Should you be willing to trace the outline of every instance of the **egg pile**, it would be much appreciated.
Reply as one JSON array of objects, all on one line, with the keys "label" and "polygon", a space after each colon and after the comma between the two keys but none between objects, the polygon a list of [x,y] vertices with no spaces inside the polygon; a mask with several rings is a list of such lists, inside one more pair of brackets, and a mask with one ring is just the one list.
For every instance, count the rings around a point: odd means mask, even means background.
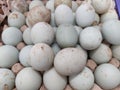
[{"label": "egg pile", "polygon": [[69,0],[50,0],[45,3],[41,0],[12,0],[11,3],[11,12],[8,16],[8,25],[4,29],[1,35],[2,42],[0,44],[0,90],[120,90],[120,55],[120,21],[118,17],[117,13],[115,9],[115,4],[114,0],[79,0],[75,1]]}]

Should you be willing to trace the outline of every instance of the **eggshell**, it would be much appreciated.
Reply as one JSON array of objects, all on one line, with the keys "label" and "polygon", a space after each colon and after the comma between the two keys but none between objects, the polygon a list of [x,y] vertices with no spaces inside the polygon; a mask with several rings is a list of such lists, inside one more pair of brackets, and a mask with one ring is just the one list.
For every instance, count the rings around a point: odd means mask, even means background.
[{"label": "eggshell", "polygon": [[54,0],[49,0],[48,2],[47,0],[46,7],[46,8],[50,9],[52,13],[53,11],[54,13]]},{"label": "eggshell", "polygon": [[55,19],[57,26],[61,25],[62,24],[73,24],[74,20],[74,16],[72,12],[71,8],[70,8],[66,5],[62,4],[58,6],[55,10]]},{"label": "eggshell", "polygon": [[57,29],[56,34],[56,40],[58,45],[63,48],[70,47],[72,47],[76,45],[78,41],[78,34],[73,25],[69,24],[64,24],[60,25]]},{"label": "eggshell", "polygon": [[99,29],[98,31],[97,28],[92,27],[88,27],[86,28],[85,29],[81,31],[79,38],[79,42],[84,49],[89,50],[93,50],[99,47],[102,41],[102,35]]},{"label": "eggshell", "polygon": [[0,67],[5,68],[11,68],[14,64],[18,62],[18,58],[19,54],[18,50],[14,47],[9,45],[4,45],[0,47]]},{"label": "eggshell", "polygon": [[[67,77],[63,76],[56,72],[57,71],[53,68],[51,68],[51,69],[45,72],[43,76],[43,80],[44,84],[47,89],[48,90],[63,90],[65,87],[67,83]],[[53,83],[51,83],[52,80]],[[55,78],[50,78],[53,77]]]},{"label": "eggshell", "polygon": [[22,65],[26,67],[29,67],[30,66],[29,62],[30,58],[30,54],[31,48],[34,46],[31,45],[27,45],[29,46],[25,46],[24,49],[23,47],[19,54],[19,60]]},{"label": "eggshell", "polygon": [[19,28],[25,24],[25,17],[22,13],[15,11],[11,13],[8,17],[8,25],[11,27],[15,27]]},{"label": "eggshell", "polygon": [[105,44],[101,44],[98,48],[89,52],[89,54],[90,58],[94,60],[97,64],[100,64],[109,62],[112,57],[112,52],[110,48],[106,45]]},{"label": "eggshell", "polygon": [[119,36],[120,30],[119,31],[120,27],[120,21],[118,20],[109,20],[111,21],[104,22],[102,26],[102,32],[104,39],[110,43],[111,44],[116,45],[120,45],[120,34]]},{"label": "eggshell", "polygon": [[31,30],[31,37],[32,41],[34,44],[41,43],[45,43],[49,45],[53,43],[54,37],[54,30],[53,29],[48,23],[44,22],[40,22],[36,24],[35,24]]},{"label": "eggshell", "polygon": [[22,41],[22,33],[18,28],[14,27],[10,27],[6,29],[2,32],[2,37],[1,35],[2,39],[3,43],[4,41],[4,44],[16,46],[18,43]]},{"label": "eggshell", "polygon": [[0,90],[10,90],[14,89],[15,81],[15,76],[13,72],[11,70],[3,68],[0,68]]},{"label": "eggshell", "polygon": [[15,82],[17,90],[38,90],[40,87],[42,82],[42,78],[39,72],[36,71],[30,67],[22,69],[18,74],[17,74]]},{"label": "eggshell", "polygon": [[99,86],[105,90],[109,90],[114,88],[118,86],[120,83],[120,71],[114,66],[110,64],[102,64],[96,68],[95,73],[94,72],[96,82]]},{"label": "eggshell", "polygon": [[46,44],[42,43],[38,43],[40,44],[35,44],[32,48],[30,52],[30,65],[36,70],[41,71],[45,71],[51,68],[51,67],[53,63],[54,57],[54,53],[51,47]]},{"label": "eggshell", "polygon": [[57,55],[55,57],[54,62],[54,66],[57,72],[63,75],[70,76],[71,75],[80,73],[83,69],[86,63],[87,55],[82,49],[72,48],[66,48],[64,49],[63,49],[57,53]]},{"label": "eggshell", "polygon": [[113,57],[118,58],[116,59],[120,60],[120,46],[114,45],[110,48],[112,49]]},{"label": "eggshell", "polygon": [[69,82],[71,86],[74,90],[89,90],[93,87],[94,83],[94,76],[92,72],[89,68],[85,67],[82,72],[78,73],[80,74],[73,75],[69,77]]}]

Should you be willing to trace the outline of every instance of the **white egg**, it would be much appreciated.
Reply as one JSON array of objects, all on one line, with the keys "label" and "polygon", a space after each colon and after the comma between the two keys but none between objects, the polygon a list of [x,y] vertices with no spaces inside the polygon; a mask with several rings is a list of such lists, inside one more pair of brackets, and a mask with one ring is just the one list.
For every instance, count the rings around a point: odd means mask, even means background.
[{"label": "white egg", "polygon": [[38,90],[40,87],[42,82],[42,78],[39,72],[36,71],[30,67],[22,69],[18,74],[17,74],[15,82],[17,90]]},{"label": "white egg", "polygon": [[57,25],[59,26],[61,24],[73,24],[74,20],[74,16],[72,12],[71,8],[64,4],[62,4],[58,6],[55,11],[55,20]]},{"label": "white egg", "polygon": [[73,25],[69,24],[64,24],[60,25],[57,29],[56,34],[56,39],[57,43],[61,48],[72,47],[76,45],[78,41],[78,34]]},{"label": "white egg", "polygon": [[79,38],[79,41],[82,47],[87,50],[93,50],[99,47],[102,41],[102,35],[99,29],[98,31],[97,28],[92,27],[88,27],[86,28],[85,29],[81,31]]},{"label": "white egg", "polygon": [[31,37],[31,32],[30,28],[27,28],[23,33],[23,38],[24,42],[28,45],[32,45],[33,43]]},{"label": "white egg", "polygon": [[35,44],[32,48],[30,52],[30,65],[36,70],[41,71],[45,71],[49,69],[49,67],[50,69],[53,63],[54,57],[54,53],[51,47],[46,44],[42,43],[38,43],[40,44]]},{"label": "white egg", "polygon": [[18,50],[16,50],[18,49],[14,47],[9,45],[4,45],[0,47],[0,67],[5,68],[11,68],[14,64],[18,62],[19,54]]},{"label": "white egg", "polygon": [[97,64],[100,64],[109,62],[112,57],[112,52],[110,48],[106,45],[105,44],[101,44],[97,49],[93,50],[92,49],[89,53],[90,58],[94,60]]},{"label": "white egg", "polygon": [[113,57],[118,59],[119,61],[120,59],[120,46],[116,46],[118,45],[114,46],[116,45],[113,46],[111,47],[113,55]]},{"label": "white egg", "polygon": [[93,73],[89,68],[85,67],[82,72],[81,72],[78,74],[73,75],[69,77],[69,82],[71,86],[74,90],[89,90],[93,87],[94,83],[94,77]]},{"label": "white egg", "polygon": [[111,0],[92,0],[92,4],[95,10],[98,14],[102,14],[108,11],[111,3]]},{"label": "white egg", "polygon": [[18,28],[14,27],[9,27],[3,31],[2,34],[2,41],[5,43],[3,44],[11,45],[15,46],[22,41],[22,33]]},{"label": "white egg", "polygon": [[81,49],[75,48],[67,48],[63,49],[57,53],[57,55],[55,57],[54,62],[54,66],[57,72],[61,74],[61,75],[65,75],[69,76],[75,74],[77,74],[81,72],[85,66],[87,58],[87,54]]},{"label": "white egg", "polygon": [[50,45],[50,43],[51,45],[54,39],[54,30],[53,29],[48,23],[44,22],[40,22],[36,24],[32,27],[31,32],[31,37],[32,41],[34,44],[41,43],[45,43]]},{"label": "white egg", "polygon": [[32,46],[33,45],[29,45],[24,47],[23,47],[19,54],[19,60],[20,62],[23,66],[28,67],[30,66],[29,62],[30,58],[30,53]]},{"label": "white egg", "polygon": [[15,27],[19,28],[23,25],[25,24],[25,17],[22,13],[15,11],[11,13],[8,17],[8,25],[11,27]]},{"label": "white egg", "polygon": [[81,4],[78,8],[76,12],[76,21],[79,26],[84,27],[92,25],[95,19],[95,11],[91,4],[90,4],[86,2],[85,2]]},{"label": "white egg", "polygon": [[0,90],[6,90],[5,88],[7,88],[7,90],[11,90],[13,90],[15,85],[15,76],[13,72],[11,70],[3,68],[0,68]]},{"label": "white egg", "polygon": [[[53,68],[51,68],[51,69],[45,72],[43,76],[43,82],[45,86],[47,89],[48,90],[64,90],[65,86],[66,88],[67,81],[67,77],[63,76],[56,72],[57,71]],[[51,82],[52,80],[52,84]]]},{"label": "white egg", "polygon": [[120,45],[120,21],[118,20],[110,20],[108,21],[103,23],[102,28],[102,32],[104,39],[110,43],[111,44],[116,45]]},{"label": "white egg", "polygon": [[102,64],[96,68],[95,73],[94,72],[96,82],[99,86],[105,90],[110,90],[116,87],[120,84],[120,72],[116,67],[111,64]]}]

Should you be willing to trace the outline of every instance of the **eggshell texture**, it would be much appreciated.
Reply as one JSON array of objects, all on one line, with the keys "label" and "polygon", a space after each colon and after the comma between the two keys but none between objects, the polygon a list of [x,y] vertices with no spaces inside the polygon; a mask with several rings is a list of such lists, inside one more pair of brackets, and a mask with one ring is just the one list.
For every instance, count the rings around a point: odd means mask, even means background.
[{"label": "eggshell texture", "polygon": [[73,26],[70,24],[63,24],[59,26],[56,32],[56,40],[59,46],[63,48],[75,46],[77,44],[78,38],[78,34],[74,27],[75,26]]},{"label": "eggshell texture", "polygon": [[11,66],[18,62],[18,58],[19,54],[18,50],[14,47],[9,45],[4,45],[0,47],[0,67],[4,68],[8,68],[13,67]]},{"label": "eggshell texture", "polygon": [[83,29],[82,28],[78,26],[74,26],[74,27],[77,32],[79,36],[80,34]]},{"label": "eggshell texture", "polygon": [[82,47],[87,50],[91,50],[95,49],[99,47],[102,41],[102,35],[100,31],[93,27],[89,27],[85,28],[85,29],[81,31],[79,38],[79,41]]},{"label": "eggshell texture", "polygon": [[80,73],[80,71],[82,71],[86,63],[87,55],[83,50],[75,48],[66,48],[58,52],[56,56],[55,57],[54,62],[54,66],[57,72],[63,75],[67,75],[70,76],[71,75]]},{"label": "eggshell texture", "polygon": [[108,11],[109,8],[111,3],[111,0],[92,0],[92,4],[95,10],[98,14],[102,14]]},{"label": "eggshell texture", "polygon": [[57,25],[59,26],[61,24],[73,24],[74,20],[74,16],[71,9],[66,5],[62,4],[58,6],[55,10],[55,20]]},{"label": "eggshell texture", "polygon": [[29,45],[33,44],[31,37],[31,32],[30,28],[29,28],[25,29],[25,31],[23,33],[23,39],[25,43]]},{"label": "eggshell texture", "polygon": [[22,13],[15,11],[11,13],[8,17],[8,25],[11,27],[15,27],[19,28],[23,25],[25,24],[25,17]]},{"label": "eggshell texture", "polygon": [[120,46],[112,46],[111,49],[112,49],[113,57],[118,58],[116,59],[120,60]]},{"label": "eggshell texture", "polygon": [[95,17],[95,19],[93,23],[93,25],[98,25],[100,22],[100,18],[98,14],[96,12]]},{"label": "eggshell texture", "polygon": [[31,3],[29,5],[29,10],[30,10],[35,7],[38,6],[44,6],[43,2],[39,0],[33,0],[35,1],[31,1]]},{"label": "eggshell texture", "polygon": [[94,72],[96,82],[99,86],[105,90],[110,90],[116,87],[120,84],[120,71],[114,66],[110,64],[102,64],[96,68],[95,73]]},{"label": "eggshell texture", "polygon": [[46,7],[46,8],[50,9],[52,13],[53,11],[54,13],[54,0],[49,0],[48,2],[47,0]]},{"label": "eggshell texture", "polygon": [[102,23],[107,21],[110,20],[118,20],[118,16],[116,10],[112,9],[109,10],[105,13],[101,15],[101,21]]},{"label": "eggshell texture", "polygon": [[[64,90],[65,87],[67,83],[67,77],[61,75],[56,72],[54,68],[51,69],[45,72],[43,76],[43,80],[44,84],[47,89],[48,90]],[[52,80],[53,83],[51,83]],[[52,78],[53,77],[55,78]]]},{"label": "eggshell texture", "polygon": [[[78,8],[76,12],[76,21],[79,26],[84,27],[92,25],[93,21],[94,23],[95,17],[95,11],[91,4],[90,4],[86,2],[85,2],[81,4]],[[83,14],[83,12],[84,12],[84,13]]]},{"label": "eggshell texture", "polygon": [[16,46],[18,43],[22,41],[22,32],[18,29],[14,27],[10,27],[6,29],[2,32],[2,37],[1,35],[2,39],[3,43],[4,41],[4,44]]},{"label": "eggshell texture", "polygon": [[112,52],[110,48],[106,45],[105,44],[101,44],[98,48],[89,52],[90,58],[94,60],[97,64],[101,64],[104,63],[109,62],[112,57]]},{"label": "eggshell texture", "polygon": [[10,90],[14,89],[15,81],[15,76],[12,71],[8,69],[0,68],[0,90],[6,90],[5,88],[7,85],[7,90]]},{"label": "eggshell texture", "polygon": [[30,57],[30,53],[32,46],[33,45],[29,45],[27,46],[26,46],[20,51],[19,56],[19,60],[22,65],[27,67],[31,65],[29,63]]},{"label": "eggshell texture", "polygon": [[50,22],[51,15],[51,11],[44,6],[37,6],[33,8],[28,12],[27,17],[27,22],[29,26],[30,27],[31,27],[35,24],[39,22]]},{"label": "eggshell texture", "polygon": [[31,30],[31,37],[32,41],[34,44],[41,43],[45,43],[50,45],[50,43],[51,45],[54,39],[54,31],[52,27],[48,24],[45,22],[40,22],[36,24],[35,24]]},{"label": "eggshell texture", "polygon": [[118,20],[109,20],[111,21],[104,22],[102,26],[102,32],[103,36],[105,39],[107,41],[111,44],[116,45],[120,45],[120,21]]},{"label": "eggshell texture", "polygon": [[12,0],[11,3],[11,10],[13,11],[17,11],[23,13],[27,11],[28,9],[28,5],[25,0]]},{"label": "eggshell texture", "polygon": [[54,57],[54,53],[51,47],[46,44],[42,43],[38,43],[40,44],[35,44],[32,48],[30,52],[30,63],[33,68],[39,71],[44,71],[49,69],[52,65]]},{"label": "eggshell texture", "polygon": [[[69,77],[69,82],[71,86],[74,90],[89,90],[93,87],[94,83],[94,76],[92,72],[89,68],[85,67],[82,72],[78,73],[80,74],[73,75]],[[84,85],[84,86],[83,87],[83,85]]]},{"label": "eggshell texture", "polygon": [[22,70],[17,74],[15,82],[17,90],[38,90],[40,88],[42,81],[42,79],[40,73],[36,71],[30,67],[22,69]]},{"label": "eggshell texture", "polygon": [[72,0],[54,0],[54,4],[55,8],[62,4],[64,4],[70,7],[71,9],[72,5]]}]

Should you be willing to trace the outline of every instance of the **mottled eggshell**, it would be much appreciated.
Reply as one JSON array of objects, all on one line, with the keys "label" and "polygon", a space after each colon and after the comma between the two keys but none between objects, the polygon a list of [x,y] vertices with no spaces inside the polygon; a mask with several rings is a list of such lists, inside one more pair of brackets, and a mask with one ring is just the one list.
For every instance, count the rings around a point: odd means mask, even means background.
[{"label": "mottled eggshell", "polygon": [[84,27],[92,25],[95,19],[95,14],[96,14],[94,9],[91,4],[90,4],[86,2],[85,2],[81,4],[78,8],[76,12],[76,21],[79,26]]},{"label": "mottled eggshell", "polygon": [[42,78],[39,72],[36,71],[30,67],[22,69],[18,74],[17,74],[15,82],[17,90],[38,90],[40,87],[42,82]]},{"label": "mottled eggshell", "polygon": [[40,22],[36,24],[32,27],[31,32],[31,37],[32,41],[34,44],[41,43],[45,43],[50,45],[50,43],[51,45],[54,39],[54,30],[53,29],[48,23],[44,22]]},{"label": "mottled eggshell", "polygon": [[[51,68],[51,69],[45,72],[43,76],[43,82],[45,86],[47,89],[48,90],[64,90],[65,86],[66,88],[67,81],[67,77],[63,76],[56,72],[57,71],[53,68]],[[52,80],[53,83],[51,83]],[[52,79],[52,77],[53,77],[53,78]]]},{"label": "mottled eggshell", "polygon": [[53,46],[51,46],[53,50],[55,55],[62,49],[57,45],[59,44],[55,43],[53,44],[51,45]]},{"label": "mottled eggshell", "polygon": [[111,3],[111,0],[92,0],[92,4],[95,10],[98,14],[102,14],[108,11]]},{"label": "mottled eggshell", "polygon": [[72,5],[72,0],[54,0],[54,6],[55,8],[62,4],[64,4],[70,7],[71,9]]},{"label": "mottled eggshell", "polygon": [[32,48],[30,52],[30,63],[33,68],[39,71],[43,71],[47,70],[52,66],[54,58],[54,53],[51,47],[46,44],[42,43],[38,43],[40,44],[35,44]]},{"label": "mottled eggshell", "polygon": [[27,28],[23,33],[23,38],[24,42],[28,45],[32,45],[33,43],[31,37],[31,32],[30,28]]},{"label": "mottled eggshell", "polygon": [[95,49],[99,47],[102,41],[102,35],[99,29],[98,31],[96,28],[92,27],[89,27],[85,28],[85,29],[81,31],[79,38],[79,41],[82,47],[87,50],[91,50]]},{"label": "mottled eggshell", "polygon": [[111,47],[113,55],[113,57],[118,59],[119,61],[120,59],[120,46],[116,46],[118,45],[114,46],[116,45],[113,46]]},{"label": "mottled eggshell", "polygon": [[24,49],[23,47],[19,54],[19,60],[22,65],[26,67],[29,67],[30,66],[29,62],[30,58],[30,53],[32,46],[33,45],[27,45],[29,46],[25,46]]},{"label": "mottled eggshell", "polygon": [[[3,68],[0,68],[0,90],[13,90],[15,83],[15,76],[13,72],[11,70]],[[8,89],[5,89],[6,88]]]},{"label": "mottled eggshell", "polygon": [[74,1],[72,1],[72,11],[75,12],[76,12],[77,8],[78,8],[78,4]]},{"label": "mottled eggshell", "polygon": [[4,44],[16,46],[18,43],[22,41],[22,33],[18,28],[14,27],[10,27],[6,28],[2,33],[2,37],[1,35],[2,39],[3,43],[4,41]]},{"label": "mottled eggshell", "polygon": [[70,8],[66,5],[62,4],[58,6],[55,11],[55,20],[57,25],[59,26],[61,24],[73,24],[74,22],[74,16],[72,12],[71,8]]},{"label": "mottled eggshell", "polygon": [[61,75],[65,75],[70,76],[71,75],[80,73],[80,71],[82,71],[86,63],[87,55],[83,50],[75,48],[67,48],[63,49],[57,53],[57,55],[55,57],[54,62],[54,66],[57,72],[61,74]]},{"label": "mottled eggshell", "polygon": [[29,5],[29,10],[30,10],[35,7],[38,6],[44,6],[43,2],[39,0],[33,0],[35,1],[31,1]]},{"label": "mottled eggshell", "polygon": [[46,8],[50,9],[52,11],[50,12],[54,12],[54,0],[49,0],[46,4]]},{"label": "mottled eggshell", "polygon": [[101,21],[102,23],[107,21],[110,20],[118,20],[118,16],[116,10],[112,9],[109,10],[105,13],[101,15]]},{"label": "mottled eggshell", "polygon": [[80,74],[73,75],[69,77],[69,82],[71,86],[74,90],[89,90],[93,87],[94,83],[94,76],[92,72],[89,68],[85,67],[82,72],[78,73]]},{"label": "mottled eggshell", "polygon": [[50,22],[51,15],[51,11],[44,6],[37,6],[33,8],[28,12],[27,17],[27,22],[29,26],[30,27],[31,27],[35,24],[39,22]]},{"label": "mottled eggshell", "polygon": [[15,11],[11,13],[8,17],[8,25],[11,27],[15,27],[19,28],[25,24],[25,17],[22,13]]},{"label": "mottled eggshell", "polygon": [[120,72],[116,67],[111,64],[102,64],[96,68],[94,75],[95,75],[95,79],[98,85],[105,90],[110,90],[116,87],[120,84]]},{"label": "mottled eggshell", "polygon": [[13,66],[14,64],[18,62],[18,59],[19,53],[17,49],[15,47],[7,45],[4,45],[0,47],[0,67],[5,68],[9,68]]},{"label": "mottled eggshell", "polygon": [[28,5],[25,0],[12,0],[11,3],[11,10],[13,11],[17,11],[23,13],[27,11],[28,9]]},{"label": "mottled eggshell", "polygon": [[110,48],[106,45],[105,44],[101,44],[98,48],[89,52],[90,58],[94,60],[97,64],[101,64],[104,63],[109,62],[112,57],[112,52]]},{"label": "mottled eggshell", "polygon": [[120,21],[118,20],[110,20],[108,21],[103,23],[102,28],[102,32],[103,36],[105,39],[107,41],[111,44],[116,45],[120,45]]},{"label": "mottled eggshell", "polygon": [[78,34],[74,27],[75,26],[73,26],[70,24],[63,24],[59,26],[56,32],[56,40],[58,44],[61,48],[71,47],[76,45],[78,41]]}]

